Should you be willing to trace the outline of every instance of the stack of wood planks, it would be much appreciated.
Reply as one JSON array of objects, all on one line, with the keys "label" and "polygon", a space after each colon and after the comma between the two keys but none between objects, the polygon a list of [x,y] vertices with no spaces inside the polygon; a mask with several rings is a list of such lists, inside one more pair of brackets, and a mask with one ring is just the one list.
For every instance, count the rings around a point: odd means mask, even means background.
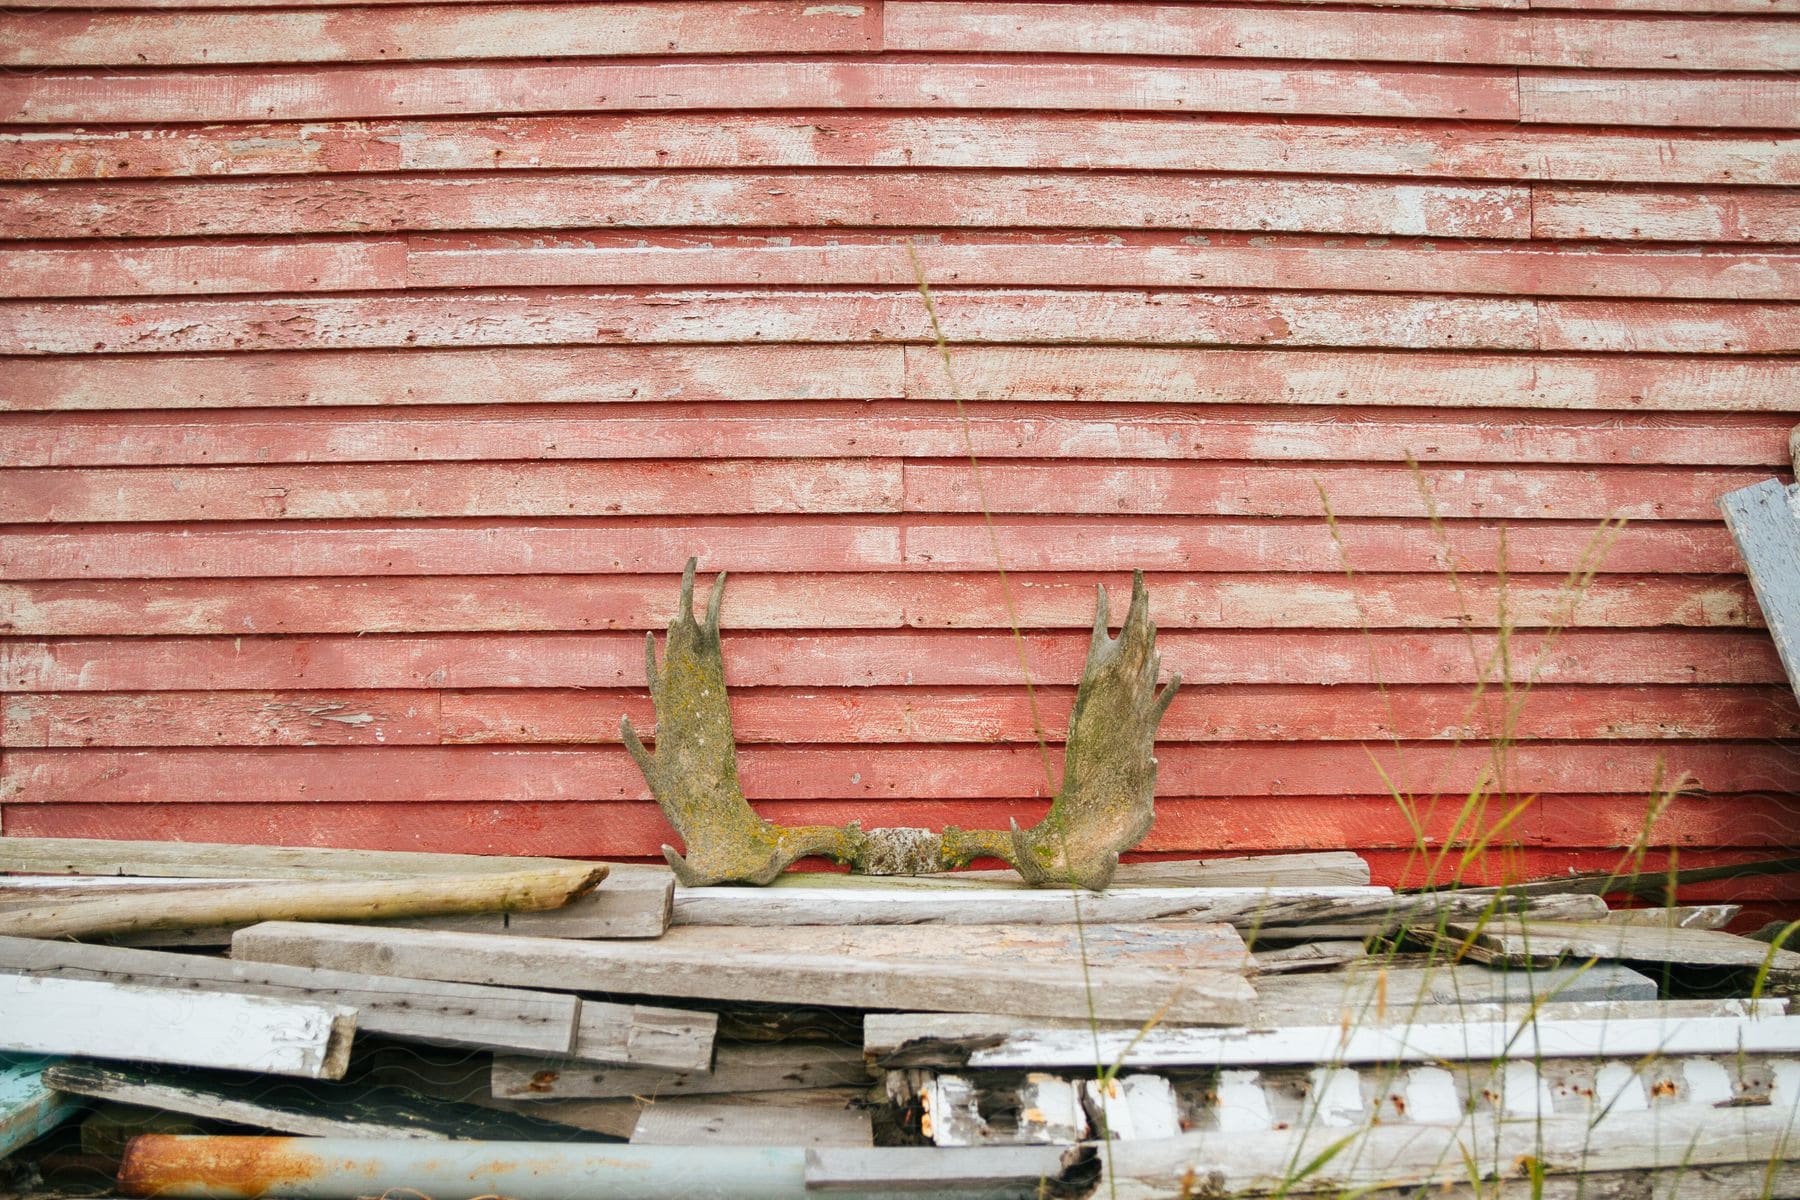
[{"label": "stack of wood planks", "polygon": [[[677,888],[665,868],[534,861],[531,875],[570,873],[569,903],[503,913],[479,887],[450,915],[441,899],[470,882],[520,879],[520,862],[443,855],[1,838],[0,866],[0,915],[98,912],[0,942],[0,1180],[55,1193],[77,1167],[114,1173],[126,1195],[354,1197],[401,1186],[449,1197],[871,1194],[895,1189],[955,1196],[1095,1195],[1104,1181],[1132,1196],[1289,1193],[1464,1182],[1471,1161],[1495,1177],[1667,1188],[1682,1170],[1704,1170],[1721,1197],[1800,1187],[1789,1144],[1800,1123],[1800,1025],[1784,998],[1800,991],[1800,954],[1722,931],[1733,907],[1616,911],[1588,891],[1393,893],[1347,852],[1127,865],[1105,894],[1027,889],[1002,872],[905,879],[789,874],[772,887]],[[305,902],[375,885],[433,899],[427,911],[309,912]],[[162,917],[105,925],[98,917],[132,907]]]}]

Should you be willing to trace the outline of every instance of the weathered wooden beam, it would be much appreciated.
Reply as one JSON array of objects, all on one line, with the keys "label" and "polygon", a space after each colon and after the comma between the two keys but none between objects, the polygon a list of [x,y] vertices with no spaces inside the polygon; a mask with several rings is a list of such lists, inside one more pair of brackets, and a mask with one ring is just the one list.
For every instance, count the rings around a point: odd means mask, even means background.
[{"label": "weathered wooden beam", "polygon": [[597,1067],[588,1063],[511,1055],[496,1055],[492,1064],[491,1091],[496,1098],[544,1099],[648,1097],[799,1090],[872,1083],[860,1046],[780,1042],[768,1044],[720,1046],[708,1070],[672,1071],[631,1067]]},{"label": "weathered wooden beam", "polygon": [[1669,927],[1709,930],[1723,929],[1741,910],[1741,906],[1734,904],[1711,904],[1682,906],[1610,910],[1602,919],[1605,923],[1617,925]]},{"label": "weathered wooden beam", "polygon": [[[437,1043],[553,1054],[575,1053],[584,1005],[577,997],[561,993],[415,980],[117,947],[76,944],[52,939],[0,938],[0,973],[127,984],[192,993],[258,995],[355,1007],[358,1026],[364,1032]],[[601,1023],[623,1006],[596,1004],[588,1019]]]},{"label": "weathered wooden beam", "polygon": [[[1230,963],[1243,964],[1248,955],[1217,938],[1201,939],[1178,923],[1151,927],[1168,937],[1161,958],[1116,945],[1109,949],[1098,931],[1133,927],[1095,927],[1084,938],[1099,969],[1092,982],[1063,938],[1034,946],[1017,927],[969,926],[946,938],[930,928],[817,931],[681,928],[654,942],[583,942],[340,926],[270,923],[242,931],[233,939],[233,957],[427,978],[682,997],[951,1011],[1003,1011],[1020,1015],[1085,1016],[1098,1006],[1116,1017],[1228,1024],[1244,1019],[1254,993]],[[862,932],[877,934],[877,939],[851,937]]]},{"label": "weathered wooden beam", "polygon": [[0,976],[0,1051],[126,1059],[338,1079],[346,1070],[356,1011],[346,1006],[242,995],[191,993],[92,981]]},{"label": "weathered wooden beam", "polygon": [[933,1147],[885,1147],[866,1150],[835,1148],[812,1149],[807,1152],[805,1186],[807,1193],[955,1192],[980,1190],[983,1194],[1033,1196],[1064,1194],[1059,1189],[1046,1191],[1044,1181],[1060,1181],[1067,1169],[1083,1158],[1081,1151],[1047,1146],[988,1146],[949,1150]]},{"label": "weathered wooden beam", "polygon": [[1436,941],[1463,949],[1477,961],[1503,962],[1512,965],[1534,965],[1570,958],[1758,969],[1767,966],[1770,970],[1788,976],[1800,971],[1800,952],[1781,949],[1722,931],[1661,925],[1555,923],[1499,917],[1483,924],[1449,924]]},{"label": "weathered wooden beam", "polygon": [[65,838],[0,837],[0,872],[34,872],[52,874],[330,880],[371,879],[448,875],[456,876],[590,866],[578,860],[213,843]]},{"label": "weathered wooden beam", "polygon": [[842,1105],[826,1108],[814,1105],[789,1107],[778,1104],[735,1103],[722,1099],[673,1104],[664,1102],[647,1104],[640,1111],[629,1138],[633,1145],[744,1146],[869,1147],[874,1143],[870,1112]]},{"label": "weathered wooden beam", "polygon": [[294,881],[243,884],[225,888],[161,895],[153,905],[133,896],[93,899],[0,912],[0,935],[78,938],[289,919],[359,920],[518,910],[553,909],[592,890],[607,874],[604,865],[582,864],[501,874],[430,877],[398,880]]},{"label": "weathered wooden beam", "polygon": [[1790,682],[1800,696],[1800,484],[1786,485],[1772,479],[1727,493],[1718,501],[1727,525],[1743,559],[1758,602]]},{"label": "weathered wooden beam", "polygon": [[879,1046],[896,1048],[880,1060],[890,1066],[938,1065],[1017,1068],[1105,1067],[1120,1063],[1136,1067],[1455,1061],[1516,1057],[1524,1059],[1606,1055],[1745,1053],[1800,1053],[1800,1017],[1644,1017],[1535,1020],[1433,1020],[1427,1012],[1407,1021],[1358,1025],[1299,1025],[1269,1029],[1190,1029],[1172,1025],[1147,1029],[1019,1026],[949,1039],[931,1030],[938,1023],[908,1015],[870,1014],[866,1019],[865,1049],[876,1055]]}]

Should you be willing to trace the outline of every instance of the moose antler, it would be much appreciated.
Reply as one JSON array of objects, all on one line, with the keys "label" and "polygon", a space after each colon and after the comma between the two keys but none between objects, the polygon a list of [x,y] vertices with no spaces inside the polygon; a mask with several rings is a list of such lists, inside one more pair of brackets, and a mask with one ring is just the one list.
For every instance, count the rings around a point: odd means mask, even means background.
[{"label": "moose antler", "polygon": [[1004,856],[1029,884],[1036,886],[1064,883],[1101,891],[1110,881],[1122,851],[1132,848],[1147,834],[1154,821],[1153,793],[1158,764],[1154,754],[1154,735],[1182,680],[1177,672],[1158,693],[1159,654],[1155,652],[1155,627],[1148,616],[1148,597],[1141,570],[1135,573],[1127,619],[1117,638],[1108,635],[1109,601],[1104,586],[1097,589],[1095,622],[1066,740],[1062,784],[1045,819],[1026,832],[1012,825],[1013,854]]},{"label": "moose antler", "polygon": [[661,850],[682,883],[692,886],[731,881],[767,884],[796,859],[813,854],[849,860],[852,830],[823,826],[784,828],[757,817],[743,796],[737,774],[734,737],[725,687],[718,620],[726,575],[718,574],[708,601],[704,624],[694,620],[693,593],[697,559],[689,559],[684,572],[678,613],[668,628],[662,670],[658,669],[654,634],[646,634],[646,668],[657,719],[656,751],[648,752],[626,716],[621,719],[621,734],[660,808],[689,848],[685,859],[667,844]]},{"label": "moose antler", "polygon": [[654,635],[647,635],[646,666],[658,723],[655,752],[647,751],[627,717],[620,722],[624,741],[667,819],[688,845],[686,858],[665,844],[662,851],[683,884],[693,886],[724,882],[768,883],[799,857],[822,854],[868,874],[913,874],[959,867],[980,856],[1007,860],[1031,885],[1073,884],[1099,891],[1110,881],[1120,854],[1140,841],[1154,822],[1154,733],[1181,682],[1177,674],[1158,692],[1159,660],[1141,571],[1134,575],[1131,607],[1118,637],[1109,637],[1107,593],[1099,589],[1094,630],[1065,748],[1064,781],[1045,819],[1029,830],[963,830],[949,826],[940,835],[918,829],[775,825],[757,816],[742,794],[736,771],[735,745],[724,681],[719,619],[725,576],[716,577],[703,623],[693,617],[694,559],[684,570],[679,612],[669,626],[661,669],[657,664]]}]

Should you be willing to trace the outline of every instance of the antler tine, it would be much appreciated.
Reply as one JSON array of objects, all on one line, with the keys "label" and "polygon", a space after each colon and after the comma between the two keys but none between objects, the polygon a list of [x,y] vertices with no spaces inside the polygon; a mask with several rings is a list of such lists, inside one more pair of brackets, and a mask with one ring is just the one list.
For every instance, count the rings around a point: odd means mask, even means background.
[{"label": "antler tine", "polygon": [[1108,597],[1103,587],[1097,596],[1095,624],[1065,748],[1063,783],[1045,820],[1027,831],[1013,825],[1011,862],[1027,882],[1037,885],[1071,883],[1099,891],[1110,881],[1121,852],[1139,843],[1154,821],[1153,797],[1157,763],[1153,753],[1155,731],[1180,685],[1177,675],[1159,692],[1155,681],[1161,669],[1142,571],[1134,573],[1131,604],[1118,636],[1108,634]]},{"label": "antler tine", "polygon": [[698,560],[689,559],[684,570],[678,610],[667,631],[661,668],[657,665],[654,635],[646,635],[646,669],[657,720],[655,750],[646,750],[627,716],[621,720],[621,736],[666,818],[688,846],[685,857],[666,844],[662,851],[682,883],[692,886],[731,881],[767,883],[797,858],[816,853],[847,859],[861,832],[827,827],[780,828],[758,817],[743,797],[737,774],[734,736],[725,684],[719,621],[725,578],[721,572],[712,586],[703,624],[695,619],[692,599]]}]

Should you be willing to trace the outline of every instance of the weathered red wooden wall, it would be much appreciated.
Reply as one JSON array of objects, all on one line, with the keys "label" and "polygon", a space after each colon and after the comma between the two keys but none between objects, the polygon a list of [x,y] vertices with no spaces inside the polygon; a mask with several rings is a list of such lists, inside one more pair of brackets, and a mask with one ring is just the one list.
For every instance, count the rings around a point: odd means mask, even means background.
[{"label": "weathered red wooden wall", "polygon": [[[4,530],[4,832],[642,856],[670,836],[616,738],[621,710],[646,723],[641,639],[668,619],[684,558],[736,573],[724,609],[747,791],[779,819],[990,825],[1039,813],[1046,790],[953,398],[960,387],[1052,737],[1066,718],[1096,583],[1148,570],[1167,663],[1191,682],[1166,721],[1154,852],[1368,848],[1382,879],[1399,877],[1413,836],[1384,779],[1441,802],[1426,824],[1443,836],[1501,721],[1472,691],[1495,644],[1503,566],[1514,674],[1538,680],[1504,756],[1510,791],[1540,797],[1504,839],[1526,849],[1483,870],[1612,866],[1638,835],[1657,773],[1693,777],[1653,830],[1688,865],[1757,857],[1799,842],[1800,721],[1713,500],[1782,469],[1800,398],[1800,136],[1800,1],[1781,0],[1471,0],[1469,5],[539,2],[210,7],[116,1],[0,16],[0,287],[0,517]],[[1556,589],[1609,513],[1630,518],[1563,632]],[[957,382],[937,359],[906,245],[934,284]],[[1443,526],[1429,523],[1406,453],[1422,462]]]}]

